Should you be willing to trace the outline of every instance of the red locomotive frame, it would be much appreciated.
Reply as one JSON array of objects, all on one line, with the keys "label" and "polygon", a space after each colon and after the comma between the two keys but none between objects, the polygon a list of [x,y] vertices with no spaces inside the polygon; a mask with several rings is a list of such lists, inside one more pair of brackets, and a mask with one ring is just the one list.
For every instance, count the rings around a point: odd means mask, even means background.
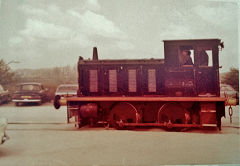
[{"label": "red locomotive frame", "polygon": [[219,62],[218,55],[224,44],[218,39],[203,39],[199,40],[172,40],[164,41],[164,49],[165,59],[147,59],[125,60],[98,60],[97,48],[93,49],[93,60],[84,60],[80,56],[78,63],[78,80],[79,88],[77,97],[67,97],[68,123],[73,116],[78,127],[88,124],[95,125],[93,124],[103,123],[116,128],[123,128],[129,126],[164,126],[169,128],[186,127],[196,127],[211,126],[221,128],[221,119],[225,114],[225,98],[220,98],[219,67]]}]

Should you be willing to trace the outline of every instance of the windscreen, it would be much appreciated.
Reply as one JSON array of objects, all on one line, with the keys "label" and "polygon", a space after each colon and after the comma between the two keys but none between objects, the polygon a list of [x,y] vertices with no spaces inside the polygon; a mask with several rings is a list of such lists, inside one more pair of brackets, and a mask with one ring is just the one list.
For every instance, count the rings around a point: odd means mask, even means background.
[{"label": "windscreen", "polygon": [[26,84],[28,85],[22,85],[20,86],[20,90],[29,91],[37,91],[41,90],[40,86],[38,85]]},{"label": "windscreen", "polygon": [[62,86],[57,89],[60,91],[77,91],[78,90],[78,86],[77,85],[75,86]]}]

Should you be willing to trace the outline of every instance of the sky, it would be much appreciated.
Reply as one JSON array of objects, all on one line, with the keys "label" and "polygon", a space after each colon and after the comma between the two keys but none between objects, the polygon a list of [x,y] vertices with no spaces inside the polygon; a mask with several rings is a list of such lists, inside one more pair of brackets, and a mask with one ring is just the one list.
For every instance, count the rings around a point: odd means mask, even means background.
[{"label": "sky", "polygon": [[40,68],[49,68],[59,66],[76,65],[80,55],[85,59],[92,58],[92,50],[95,45],[98,49],[98,53],[99,59],[121,59],[164,58],[163,40],[184,39],[203,39],[216,38],[220,39],[224,42],[225,47],[220,53],[220,64],[222,67],[221,72],[226,72],[232,67],[238,67],[239,61],[239,24],[238,20],[239,14],[239,1],[235,0],[138,0],[67,0],[56,0],[52,1],[46,0],[0,0],[0,58],[10,65],[12,69],[27,68],[35,69]]}]

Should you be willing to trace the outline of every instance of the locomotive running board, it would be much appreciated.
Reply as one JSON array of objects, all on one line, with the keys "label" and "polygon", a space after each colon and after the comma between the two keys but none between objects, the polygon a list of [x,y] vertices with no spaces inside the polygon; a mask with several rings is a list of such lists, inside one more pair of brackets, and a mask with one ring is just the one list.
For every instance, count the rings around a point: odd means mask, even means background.
[{"label": "locomotive running board", "polygon": [[175,127],[190,127],[188,128],[192,127],[199,128],[203,127],[203,125],[197,124],[177,124],[161,123],[129,123],[117,122],[120,127],[138,127],[136,126],[141,127],[170,127],[168,128]]},{"label": "locomotive running board", "polygon": [[155,96],[151,96],[131,97],[133,96],[125,97],[127,96],[112,97],[92,96],[83,96],[79,97],[69,97],[65,99],[69,102],[74,101],[81,101],[79,102],[85,101],[89,102],[100,101],[116,101],[120,102],[125,101],[145,101],[149,102],[164,101],[174,101],[178,102],[185,101],[189,101],[208,102],[218,102],[218,101],[222,102],[226,101],[226,98],[218,97],[169,97]]}]

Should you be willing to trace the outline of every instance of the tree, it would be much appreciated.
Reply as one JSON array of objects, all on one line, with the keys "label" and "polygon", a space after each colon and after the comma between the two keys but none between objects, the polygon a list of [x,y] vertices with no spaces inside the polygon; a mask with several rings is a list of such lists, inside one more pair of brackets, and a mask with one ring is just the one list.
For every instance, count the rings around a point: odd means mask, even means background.
[{"label": "tree", "polygon": [[8,64],[7,64],[2,60],[4,59],[0,59],[0,84],[5,85],[6,85],[12,82],[13,80],[14,74],[11,70],[11,69]]},{"label": "tree", "polygon": [[237,91],[239,92],[239,69],[237,68],[231,68],[229,72],[225,73],[222,78],[222,83],[227,84],[231,86]]}]

